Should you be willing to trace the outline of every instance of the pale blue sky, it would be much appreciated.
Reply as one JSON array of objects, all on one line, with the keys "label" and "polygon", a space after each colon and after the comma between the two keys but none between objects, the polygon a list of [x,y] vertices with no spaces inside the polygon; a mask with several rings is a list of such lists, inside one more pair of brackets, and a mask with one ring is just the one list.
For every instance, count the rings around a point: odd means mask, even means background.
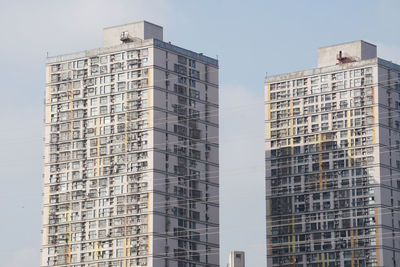
[{"label": "pale blue sky", "polygon": [[246,250],[247,266],[265,266],[265,220],[263,156],[263,82],[266,71],[270,75],[315,67],[317,60],[317,47],[360,39],[378,44],[378,53],[381,57],[400,63],[400,23],[398,17],[400,2],[395,0],[331,1],[253,1],[215,0],[189,1],[137,0],[133,1],[79,0],[3,1],[0,12],[1,54],[2,63],[0,69],[2,80],[0,104],[0,121],[2,128],[0,135],[0,159],[1,177],[0,196],[1,220],[0,235],[3,241],[0,245],[1,267],[33,267],[39,265],[41,196],[42,136],[42,118],[44,87],[44,68],[46,53],[53,56],[102,46],[102,28],[144,19],[163,26],[165,40],[186,48],[212,56],[218,55],[220,63],[221,116],[220,120],[221,140],[221,266],[226,266],[229,250]]}]

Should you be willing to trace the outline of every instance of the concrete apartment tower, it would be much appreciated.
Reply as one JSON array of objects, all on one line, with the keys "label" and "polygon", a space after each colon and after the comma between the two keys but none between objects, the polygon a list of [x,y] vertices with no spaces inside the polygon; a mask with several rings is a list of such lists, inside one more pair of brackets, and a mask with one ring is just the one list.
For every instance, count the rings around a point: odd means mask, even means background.
[{"label": "concrete apartment tower", "polygon": [[228,267],[245,267],[245,252],[241,251],[232,251],[229,256],[229,262]]},{"label": "concrete apartment tower", "polygon": [[104,47],[72,54],[47,58],[46,71],[45,126],[44,151],[43,198],[41,266],[106,267],[131,267],[135,266],[162,267],[186,267],[219,266],[219,220],[218,109],[218,60],[164,42],[162,27],[144,21],[104,29]]},{"label": "concrete apartment tower", "polygon": [[318,68],[265,78],[266,158],[267,238],[267,266],[324,266],[329,267],[400,266],[399,217],[400,198],[400,66],[377,57],[377,46],[363,41],[356,41],[318,49]]}]

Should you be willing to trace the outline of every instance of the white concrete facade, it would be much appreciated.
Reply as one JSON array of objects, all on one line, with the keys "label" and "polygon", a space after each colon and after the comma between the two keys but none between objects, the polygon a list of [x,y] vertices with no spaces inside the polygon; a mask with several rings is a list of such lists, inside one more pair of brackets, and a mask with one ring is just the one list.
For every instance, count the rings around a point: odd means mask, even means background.
[{"label": "white concrete facade", "polygon": [[73,54],[48,58],[46,66],[45,128],[44,151],[42,233],[41,266],[106,267],[160,266],[182,267],[219,266],[219,193],[218,134],[218,60],[163,42],[161,27],[147,22],[138,22],[104,29],[104,47]]},{"label": "white concrete facade", "polygon": [[228,267],[245,267],[245,252],[241,251],[232,251],[229,256],[229,262]]},{"label": "white concrete facade", "polygon": [[[398,212],[400,205],[400,66],[376,57],[376,47],[363,41],[359,41],[319,49],[319,68],[268,77],[265,81],[266,171],[267,221],[267,266],[327,266],[331,267],[380,266],[398,266],[400,262],[400,243],[397,237],[400,230],[400,218]],[[336,57],[340,51],[344,51],[341,58]]]}]

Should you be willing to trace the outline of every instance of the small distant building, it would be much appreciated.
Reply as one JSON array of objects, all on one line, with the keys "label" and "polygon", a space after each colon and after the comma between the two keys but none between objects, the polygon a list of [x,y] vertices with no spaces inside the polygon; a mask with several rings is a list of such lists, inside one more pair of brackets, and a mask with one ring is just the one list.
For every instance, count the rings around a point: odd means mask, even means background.
[{"label": "small distant building", "polygon": [[245,252],[243,251],[232,251],[230,254],[229,258],[229,262],[228,267],[245,267]]}]

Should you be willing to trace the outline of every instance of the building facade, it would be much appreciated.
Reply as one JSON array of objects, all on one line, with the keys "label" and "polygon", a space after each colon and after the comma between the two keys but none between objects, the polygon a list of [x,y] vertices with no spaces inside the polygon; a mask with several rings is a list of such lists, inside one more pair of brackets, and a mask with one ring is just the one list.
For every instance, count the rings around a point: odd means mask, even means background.
[{"label": "building facade", "polygon": [[153,266],[186,267],[219,266],[219,196],[218,129],[218,60],[184,49],[163,41],[163,31],[162,27],[144,21],[104,29],[104,47],[72,54],[47,58],[44,127],[44,153],[41,266],[110,267]]},{"label": "building facade", "polygon": [[400,66],[377,57],[377,46],[361,41],[357,41],[318,49],[318,68],[265,78],[266,174],[267,223],[267,266],[327,266],[331,267],[400,266],[400,212]]},{"label": "building facade", "polygon": [[229,262],[228,267],[245,267],[245,252],[241,251],[232,251],[229,256]]}]

